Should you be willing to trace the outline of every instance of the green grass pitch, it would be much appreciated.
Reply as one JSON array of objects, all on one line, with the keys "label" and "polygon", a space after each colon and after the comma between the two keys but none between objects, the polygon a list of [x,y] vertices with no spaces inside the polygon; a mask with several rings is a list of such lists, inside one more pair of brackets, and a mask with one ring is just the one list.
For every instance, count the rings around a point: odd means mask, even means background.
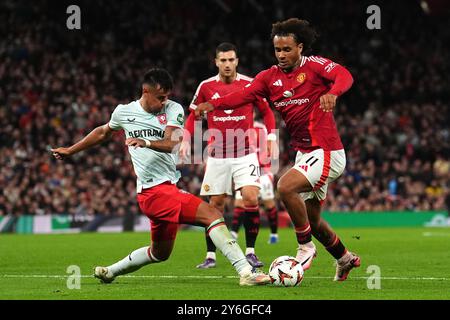
[{"label": "green grass pitch", "polygon": [[[98,280],[92,277],[92,268],[97,265],[108,265],[124,257],[133,250],[149,244],[149,233],[100,234],[96,233],[56,235],[0,235],[0,299],[72,299],[140,299],[163,300],[248,300],[371,299],[450,299],[450,229],[440,228],[350,228],[336,230],[347,247],[361,256],[362,266],[352,271],[347,282],[337,283],[332,281],[335,269],[332,257],[318,244],[318,256],[299,287],[287,288],[270,286],[260,287],[239,287],[235,270],[218,252],[218,267],[202,271],[194,267],[204,259],[205,249],[203,233],[195,230],[179,232],[174,250],[169,260],[163,263],[149,265],[130,275],[117,278],[111,285],[100,284]],[[265,263],[263,270],[267,272],[271,261],[280,255],[295,255],[296,243],[293,231],[289,229],[280,229],[280,243],[273,245],[266,244],[269,230],[262,228],[257,243],[257,254]],[[82,275],[79,289],[67,289],[68,277],[67,268],[71,265],[79,265]],[[369,289],[367,284],[372,264],[381,268],[380,289]],[[241,230],[239,244],[244,247],[243,234]]]}]

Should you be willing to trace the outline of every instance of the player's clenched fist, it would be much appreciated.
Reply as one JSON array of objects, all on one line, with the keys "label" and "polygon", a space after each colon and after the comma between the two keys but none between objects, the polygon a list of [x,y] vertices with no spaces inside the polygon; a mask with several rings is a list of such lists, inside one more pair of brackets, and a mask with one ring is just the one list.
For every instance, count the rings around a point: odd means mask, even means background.
[{"label": "player's clenched fist", "polygon": [[135,149],[139,147],[143,148],[146,147],[146,141],[142,139],[136,138],[128,138],[127,140],[126,138],[125,144],[128,146],[134,147]]},{"label": "player's clenched fist", "polygon": [[200,103],[194,111],[195,112],[195,116],[198,118],[202,116],[206,113],[214,110],[214,106],[211,104],[207,102],[203,103]]},{"label": "player's clenched fist", "polygon": [[58,160],[64,160],[64,158],[71,155],[71,153],[69,150],[69,148],[59,147],[60,148],[51,149],[51,151],[54,157]]},{"label": "player's clenched fist", "polygon": [[179,156],[181,160],[182,164],[183,163],[185,159],[186,161],[190,155],[191,147],[190,143],[187,141],[182,141],[181,145],[180,146],[179,152]]},{"label": "player's clenched fist", "polygon": [[320,97],[320,108],[325,112],[332,112],[336,104],[337,96],[333,94],[326,94]]}]

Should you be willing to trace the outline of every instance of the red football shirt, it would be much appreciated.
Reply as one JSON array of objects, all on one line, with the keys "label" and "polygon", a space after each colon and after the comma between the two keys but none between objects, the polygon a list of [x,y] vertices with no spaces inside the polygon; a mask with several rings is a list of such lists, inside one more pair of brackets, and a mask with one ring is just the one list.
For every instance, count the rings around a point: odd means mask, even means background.
[{"label": "red football shirt", "polygon": [[287,73],[277,66],[272,67],[259,73],[250,85],[239,91],[217,99],[208,101],[218,110],[235,108],[263,97],[270,101],[272,107],[279,111],[291,136],[291,144],[294,149],[307,152],[320,148],[329,151],[344,149],[337,130],[332,112],[324,112],[320,107],[320,97],[328,92],[339,96],[348,90],[353,83],[353,79],[349,71],[340,65],[325,58],[317,56],[303,56],[299,66],[292,71]]},{"label": "red football shirt", "polygon": [[[215,110],[207,114],[207,118],[209,137],[209,155],[217,158],[240,157],[256,151],[255,147],[249,142],[250,135],[254,134],[254,130],[248,130],[253,128],[254,106],[258,108],[262,115],[266,126],[271,133],[275,130],[275,119],[272,111],[266,101],[261,98],[258,98],[253,101],[242,105],[242,107],[235,109]],[[211,99],[217,99],[235,91],[240,90],[251,83],[252,78],[246,76],[238,73],[236,78],[233,82],[228,84],[221,81],[219,75],[208,79],[200,83],[197,89],[190,107],[191,111],[193,111],[198,104],[205,102]],[[185,129],[192,135],[194,134],[194,114],[191,112],[186,121]]]}]

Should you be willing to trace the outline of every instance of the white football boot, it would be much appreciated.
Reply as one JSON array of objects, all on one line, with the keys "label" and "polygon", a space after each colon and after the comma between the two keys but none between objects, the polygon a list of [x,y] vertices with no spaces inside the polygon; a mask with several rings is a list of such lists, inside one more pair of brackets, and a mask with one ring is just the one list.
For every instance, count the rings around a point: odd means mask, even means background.
[{"label": "white football boot", "polygon": [[260,271],[253,271],[245,275],[240,277],[240,283],[238,283],[242,286],[248,286],[265,285],[271,283],[271,279],[270,279],[269,275],[266,274]]},{"label": "white football boot", "polygon": [[308,243],[300,245],[297,249],[297,252],[296,259],[299,260],[302,265],[304,271],[308,270],[310,268],[312,261],[317,255],[316,248],[313,242],[312,241]]},{"label": "white football boot", "polygon": [[352,269],[360,266],[361,265],[361,261],[360,257],[350,252],[346,252],[343,257],[339,258],[341,259],[336,260],[336,274],[334,280],[335,281],[343,281],[347,279],[349,273]]},{"label": "white football boot", "polygon": [[102,283],[111,283],[116,278],[109,272],[108,268],[99,266],[96,266],[94,270],[94,276],[99,279],[100,279]]},{"label": "white football boot", "polygon": [[305,244],[300,244],[297,249],[297,256],[295,257],[302,265],[304,271],[308,270],[311,266],[311,264],[313,260],[317,255],[316,247],[312,241],[309,242]]}]

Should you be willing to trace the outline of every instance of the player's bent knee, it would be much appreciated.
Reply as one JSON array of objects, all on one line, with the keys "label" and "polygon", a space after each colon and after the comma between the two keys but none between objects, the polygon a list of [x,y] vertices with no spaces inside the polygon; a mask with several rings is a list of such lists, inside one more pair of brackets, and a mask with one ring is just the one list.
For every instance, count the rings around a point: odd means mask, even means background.
[{"label": "player's bent knee", "polygon": [[271,209],[275,208],[276,204],[273,200],[268,200],[263,202],[264,207],[268,210],[273,210]]},{"label": "player's bent knee", "polygon": [[258,200],[256,196],[255,198],[253,198],[247,199],[243,201],[244,205],[244,207],[254,207],[258,206]]},{"label": "player's bent knee", "polygon": [[280,180],[277,185],[277,188],[278,192],[282,197],[290,194],[294,192],[293,188],[284,183]]},{"label": "player's bent knee", "polygon": [[277,185],[277,189],[280,196],[287,196],[292,194],[296,194],[304,192],[308,192],[312,190],[312,188],[308,181],[307,182],[306,177],[304,180],[296,181],[292,181],[280,179],[280,180]]},{"label": "player's bent knee", "polygon": [[223,217],[219,210],[212,205],[205,202],[204,202],[202,203],[201,203],[198,209],[196,216],[196,222],[201,225],[205,226],[209,226],[212,222]]},{"label": "player's bent knee", "polygon": [[250,190],[245,190],[245,192],[243,192],[243,198],[242,200],[244,207],[254,207],[258,206],[259,202],[258,199],[259,189],[254,189]]}]

